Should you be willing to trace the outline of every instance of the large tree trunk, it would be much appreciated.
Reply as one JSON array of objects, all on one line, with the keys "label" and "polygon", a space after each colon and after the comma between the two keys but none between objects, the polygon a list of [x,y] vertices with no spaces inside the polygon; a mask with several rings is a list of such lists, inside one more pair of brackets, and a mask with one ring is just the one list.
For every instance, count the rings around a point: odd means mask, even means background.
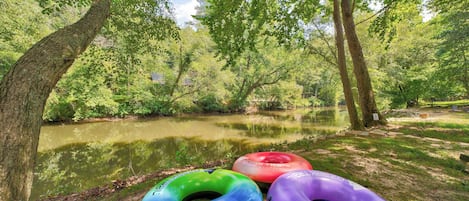
[{"label": "large tree trunk", "polygon": [[41,40],[29,49],[13,66],[0,83],[0,191],[0,200],[25,201],[29,199],[33,176],[33,170],[38,144],[44,106],[51,91],[61,77],[72,64],[79,54],[85,50],[103,26],[110,13],[110,0],[95,0],[86,15],[77,22],[55,32]]},{"label": "large tree trunk", "polygon": [[350,82],[346,66],[346,61],[344,44],[344,40],[342,24],[340,10],[339,0],[334,0],[333,5],[334,3],[333,12],[333,18],[335,27],[336,35],[335,37],[338,57],[337,58],[337,62],[340,73],[343,89],[344,94],[348,112],[352,130],[362,130],[364,129],[363,125],[358,116],[358,114],[356,109],[352,91]]},{"label": "large tree trunk", "polygon": [[[342,8],[342,13],[343,23],[348,44],[354,67],[354,73],[356,77],[358,86],[359,96],[359,102],[362,113],[363,122],[365,127],[369,127],[377,125],[385,125],[386,123],[385,117],[381,115],[377,108],[369,74],[358,37],[356,33],[355,26],[353,18],[351,5],[350,0],[342,0],[341,6]],[[378,115],[378,119],[373,118],[373,114]]]}]

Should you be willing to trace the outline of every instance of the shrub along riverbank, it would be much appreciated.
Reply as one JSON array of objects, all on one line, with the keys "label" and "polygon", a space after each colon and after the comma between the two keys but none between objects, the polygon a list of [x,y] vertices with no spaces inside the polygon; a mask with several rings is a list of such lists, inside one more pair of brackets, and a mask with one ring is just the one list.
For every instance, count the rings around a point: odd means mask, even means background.
[{"label": "shrub along riverbank", "polygon": [[[449,112],[449,110],[426,110],[413,111],[416,113],[427,113],[424,119],[418,115],[395,118],[390,118],[390,124],[385,127],[375,128],[366,132],[354,132],[340,133],[332,137],[317,139],[305,139],[290,143],[261,146],[258,150],[271,150],[293,152],[304,157],[312,164],[314,169],[332,173],[354,181],[376,192],[388,200],[469,200],[469,180],[468,165],[459,159],[460,154],[468,154],[469,146],[469,113],[461,112]],[[141,176],[124,181],[115,181],[107,186],[107,191],[97,188],[78,194],[52,198],[48,200],[66,200],[78,196],[87,196],[85,200],[140,200],[147,191],[157,182],[163,178],[178,171],[185,171],[194,167],[190,166],[152,175]],[[229,169],[238,156],[232,156],[208,165]],[[199,167],[207,167],[206,164]]]}]

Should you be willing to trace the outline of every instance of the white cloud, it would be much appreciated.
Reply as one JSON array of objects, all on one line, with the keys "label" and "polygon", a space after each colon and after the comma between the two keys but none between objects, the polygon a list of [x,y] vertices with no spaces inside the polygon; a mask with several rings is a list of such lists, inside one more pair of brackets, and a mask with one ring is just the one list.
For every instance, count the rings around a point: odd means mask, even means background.
[{"label": "white cloud", "polygon": [[196,14],[196,10],[195,8],[200,4],[195,0],[173,0],[173,2],[175,10],[175,15],[178,26],[182,26],[187,22],[196,20],[190,15],[194,15]]}]

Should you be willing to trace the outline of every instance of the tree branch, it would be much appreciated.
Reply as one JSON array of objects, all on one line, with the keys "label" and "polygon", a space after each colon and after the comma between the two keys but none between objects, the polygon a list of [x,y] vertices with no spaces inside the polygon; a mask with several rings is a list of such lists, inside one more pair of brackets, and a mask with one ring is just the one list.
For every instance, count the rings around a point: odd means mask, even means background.
[{"label": "tree branch", "polygon": [[377,12],[363,20],[357,23],[355,23],[355,27],[356,26],[369,20],[385,11],[389,9],[387,8],[390,8],[392,4],[390,4],[385,6]]},{"label": "tree branch", "polygon": [[[319,49],[314,47],[315,46],[310,46],[309,49],[311,52],[312,53],[320,56],[327,62],[335,66],[336,64],[337,66],[337,63],[333,61],[331,61],[330,57],[327,56],[324,52]],[[337,61],[337,57],[336,60],[334,61]],[[335,54],[334,55],[335,57]]]},{"label": "tree branch", "polygon": [[329,42],[326,37],[323,31],[320,29],[318,23],[317,25],[314,21],[312,22],[315,27],[319,32],[321,40],[323,40],[326,44],[332,55],[334,55],[335,59],[336,61],[337,59],[337,58],[335,54],[335,53],[334,49],[335,50],[329,43]]}]

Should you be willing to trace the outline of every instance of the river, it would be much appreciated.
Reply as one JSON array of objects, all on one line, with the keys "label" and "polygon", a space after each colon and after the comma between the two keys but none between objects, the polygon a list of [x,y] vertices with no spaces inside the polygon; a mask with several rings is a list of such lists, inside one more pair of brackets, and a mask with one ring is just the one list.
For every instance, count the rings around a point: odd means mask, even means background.
[{"label": "river", "polygon": [[262,112],[252,115],[235,114],[223,115],[186,115],[175,117],[167,117],[78,124],[56,125],[43,126],[41,131],[31,199],[36,200],[44,196],[77,192],[107,183],[116,179],[124,179],[133,175],[147,174],[161,169],[190,164],[196,165],[208,160],[220,159],[237,155],[255,150],[256,145],[286,142],[290,142],[307,137],[313,137],[332,134],[348,125],[348,114],[343,108],[323,108],[321,109],[304,109],[285,111]]}]

